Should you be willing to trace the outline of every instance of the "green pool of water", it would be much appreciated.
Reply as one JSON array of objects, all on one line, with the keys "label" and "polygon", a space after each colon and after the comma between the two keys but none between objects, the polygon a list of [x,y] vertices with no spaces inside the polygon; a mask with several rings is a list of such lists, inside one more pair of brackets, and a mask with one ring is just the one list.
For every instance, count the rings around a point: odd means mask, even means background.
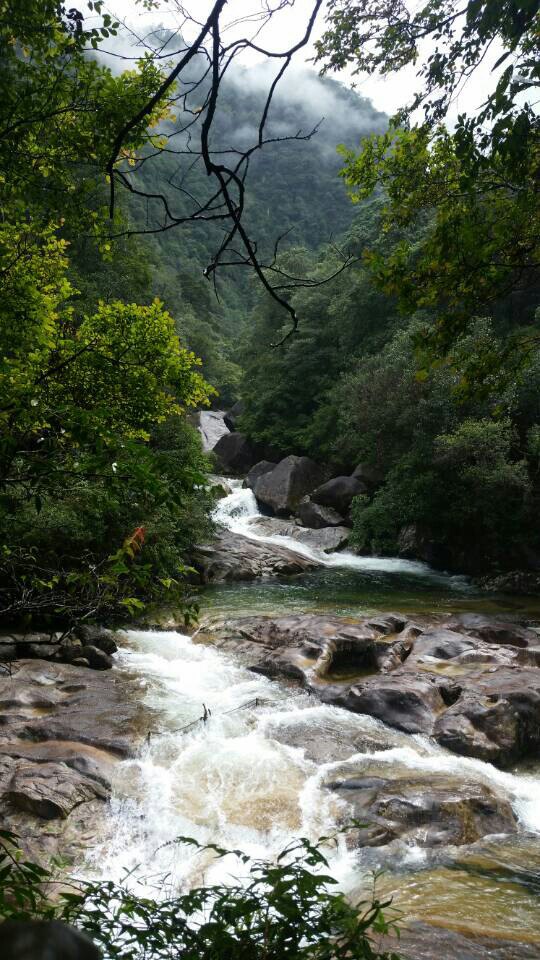
[{"label": "green pool of water", "polygon": [[405,571],[371,571],[342,568],[324,568],[298,577],[209,585],[200,592],[201,612],[237,615],[330,611],[337,615],[362,616],[384,611],[394,610],[410,614],[475,612],[540,620],[540,598],[486,594],[480,591],[464,578],[432,573],[412,573]]}]

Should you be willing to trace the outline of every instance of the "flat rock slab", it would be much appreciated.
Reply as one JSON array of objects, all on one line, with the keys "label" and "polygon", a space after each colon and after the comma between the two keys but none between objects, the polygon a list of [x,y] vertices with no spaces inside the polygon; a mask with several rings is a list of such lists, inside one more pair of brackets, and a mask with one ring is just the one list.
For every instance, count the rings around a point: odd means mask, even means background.
[{"label": "flat rock slab", "polygon": [[29,761],[20,760],[15,762],[12,772],[3,794],[3,799],[19,810],[27,811],[46,820],[61,818],[66,819],[73,809],[83,803],[96,799],[106,800],[110,793],[100,780],[84,775],[62,763],[36,763]]},{"label": "flat rock slab", "polygon": [[268,578],[275,576],[295,575],[318,568],[318,563],[284,546],[264,543],[252,540],[247,537],[224,530],[219,532],[213,543],[196,547],[193,556],[193,562],[204,583],[227,581],[241,581]]},{"label": "flat rock slab", "polygon": [[371,771],[361,767],[356,776],[348,773],[346,779],[330,781],[325,785],[353,806],[354,819],[366,825],[351,835],[352,842],[360,847],[388,845],[396,841],[420,847],[457,846],[473,844],[481,838],[494,834],[509,834],[517,830],[516,818],[508,801],[488,786],[473,780],[457,782],[450,776],[428,774],[411,770],[401,776],[387,775],[383,764]]},{"label": "flat rock slab", "polygon": [[[87,832],[94,833],[103,814],[103,802],[109,795],[112,770],[118,759],[134,755],[138,743],[149,727],[150,715],[140,704],[137,681],[127,678],[113,670],[95,671],[73,665],[32,659],[17,661],[12,665],[11,675],[0,674],[0,797],[2,826],[18,833],[27,852],[38,858],[84,844]],[[68,817],[69,825],[61,826]]]},{"label": "flat rock slab", "polygon": [[252,657],[252,669],[270,677],[296,677],[325,703],[338,705],[356,713],[370,715],[405,733],[431,735],[454,753],[486,760],[504,768],[540,749],[540,675],[537,633],[522,625],[476,615],[434,618],[419,624],[398,613],[358,620],[314,614],[279,617],[252,617],[223,622],[215,630],[221,643],[231,643]]}]

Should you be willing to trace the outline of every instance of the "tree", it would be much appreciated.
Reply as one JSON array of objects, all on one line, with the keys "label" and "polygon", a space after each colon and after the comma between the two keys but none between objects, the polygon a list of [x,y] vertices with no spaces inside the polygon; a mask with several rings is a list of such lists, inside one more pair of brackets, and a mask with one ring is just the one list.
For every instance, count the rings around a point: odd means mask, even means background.
[{"label": "tree", "polygon": [[[540,215],[538,190],[540,154],[539,121],[529,97],[540,82],[538,48],[539,0],[468,0],[460,7],[449,0],[431,0],[412,14],[401,0],[333,0],[330,5],[329,27],[318,46],[318,59],[326,69],[337,69],[352,63],[356,72],[389,73],[420,61],[420,88],[412,103],[400,110],[387,134],[367,140],[358,155],[345,151],[344,176],[355,201],[382,187],[387,198],[386,229],[420,224],[432,219],[421,240],[397,243],[393,255],[387,261],[367,253],[379,284],[399,297],[403,309],[410,314],[419,308],[430,308],[433,319],[417,341],[423,355],[445,357],[453,363],[452,347],[475,315],[496,315],[501,303],[520,306],[499,357],[486,356],[474,371],[475,385],[482,385],[504,365],[527,361],[539,338],[534,324],[534,308],[538,300],[538,268],[540,264]],[[460,115],[451,133],[443,125],[457,92],[495,50],[494,85],[478,113]],[[416,123],[416,111],[423,109],[424,120]]]},{"label": "tree", "polygon": [[[137,256],[118,255],[124,271],[108,278],[107,303],[89,283],[81,298],[69,275],[70,240],[84,236],[96,262],[112,258],[99,203],[106,184],[103,168],[110,141],[128,111],[139,108],[162,77],[150,61],[118,78],[89,58],[86,51],[116,27],[105,14],[101,27],[84,30],[82,15],[58,2],[3,2],[0,32],[0,67],[6,92],[0,110],[0,284],[0,533],[0,616],[14,620],[100,616],[115,618],[143,607],[143,598],[174,597],[185,567],[186,540],[206,529],[204,514],[207,498],[195,491],[204,481],[204,459],[180,417],[187,407],[207,402],[209,391],[193,354],[179,343],[174,321],[157,299],[142,305],[122,302],[113,293],[142,288]],[[124,147],[128,153],[152,142],[152,124],[164,116],[159,108],[134,127]],[[176,437],[164,440],[164,424],[176,423]],[[89,5],[99,14],[101,2]]]}]

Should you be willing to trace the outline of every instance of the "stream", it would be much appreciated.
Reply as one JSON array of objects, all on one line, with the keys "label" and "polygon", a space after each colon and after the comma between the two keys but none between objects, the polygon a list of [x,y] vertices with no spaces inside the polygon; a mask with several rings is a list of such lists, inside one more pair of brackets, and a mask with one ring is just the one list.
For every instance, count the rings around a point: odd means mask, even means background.
[{"label": "stream", "polygon": [[[118,763],[106,837],[93,853],[92,869],[115,880],[138,865],[141,888],[166,873],[171,884],[187,885],[228,879],[233,863],[185,847],[162,846],[181,835],[266,857],[279,853],[296,836],[315,838],[332,832],[352,814],[345,801],[324,786],[349,768],[391,771],[395,778],[419,769],[429,776],[449,775],[458,790],[464,779],[489,785],[510,803],[519,821],[519,833],[511,839],[503,866],[493,871],[490,850],[480,853],[472,867],[461,847],[435,855],[415,845],[396,847],[388,857],[382,848],[351,849],[343,835],[329,853],[331,870],[344,889],[359,897],[372,891],[373,870],[384,869],[376,885],[380,894],[390,894],[405,916],[468,932],[500,934],[540,946],[540,882],[531,881],[531,856],[540,869],[540,762],[503,772],[483,761],[456,756],[424,736],[401,733],[372,718],[317,703],[293,683],[274,681],[249,671],[240,654],[227,653],[208,642],[179,633],[133,630],[119,656],[119,669],[139,678],[141,701],[154,712],[157,728],[137,758]],[[201,595],[202,617],[320,610],[358,616],[394,609],[406,612],[477,611],[499,613],[525,613],[524,599],[480,596],[466,579],[434,571],[424,564],[399,559],[360,557],[347,551],[328,555],[285,537],[262,537],[249,528],[260,515],[253,494],[233,480],[231,494],[218,503],[215,519],[231,531],[268,543],[277,542],[320,562],[320,570],[295,578],[208,586]],[[319,763],[301,745],[307,730],[311,739],[340,744],[339,760]],[[206,722],[184,729],[201,715],[202,704],[212,713]],[[527,604],[528,616],[539,615]]]}]

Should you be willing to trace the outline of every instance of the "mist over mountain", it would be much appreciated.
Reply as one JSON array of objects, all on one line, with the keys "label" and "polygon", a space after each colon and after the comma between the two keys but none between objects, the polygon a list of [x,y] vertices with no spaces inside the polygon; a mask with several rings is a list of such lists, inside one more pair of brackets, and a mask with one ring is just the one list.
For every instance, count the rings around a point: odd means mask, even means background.
[{"label": "mist over mountain", "polygon": [[[288,231],[285,243],[313,248],[341,234],[351,222],[354,212],[339,173],[341,161],[336,151],[337,144],[357,145],[362,137],[384,129],[388,119],[369,102],[331,79],[322,78],[308,68],[296,68],[285,74],[276,91],[269,112],[265,136],[276,141],[266,144],[251,157],[246,184],[246,209],[244,222],[262,257],[272,251],[276,238]],[[186,121],[186,113],[179,113],[175,124],[167,124],[171,151],[190,150],[194,153],[165,152],[145,162],[136,176],[144,192],[165,195],[175,216],[183,216],[192,208],[191,196],[204,201],[216,188],[206,175],[201,159],[195,164],[200,125],[193,126],[188,135],[180,132]],[[233,67],[221,86],[213,130],[212,149],[216,151],[242,151],[256,142],[258,128],[273,73],[267,64],[252,68]],[[219,227],[203,223],[176,227],[154,236],[153,242],[163,264],[184,276],[188,272],[200,279],[220,239]],[[226,314],[240,310],[252,302],[250,279],[235,268],[220,270],[217,283]],[[140,230],[156,230],[163,222],[163,206],[159,200],[130,199],[129,210],[130,222]],[[204,100],[204,91],[201,87],[187,104],[194,111]],[[296,137],[308,139],[283,140],[278,138]]]}]

